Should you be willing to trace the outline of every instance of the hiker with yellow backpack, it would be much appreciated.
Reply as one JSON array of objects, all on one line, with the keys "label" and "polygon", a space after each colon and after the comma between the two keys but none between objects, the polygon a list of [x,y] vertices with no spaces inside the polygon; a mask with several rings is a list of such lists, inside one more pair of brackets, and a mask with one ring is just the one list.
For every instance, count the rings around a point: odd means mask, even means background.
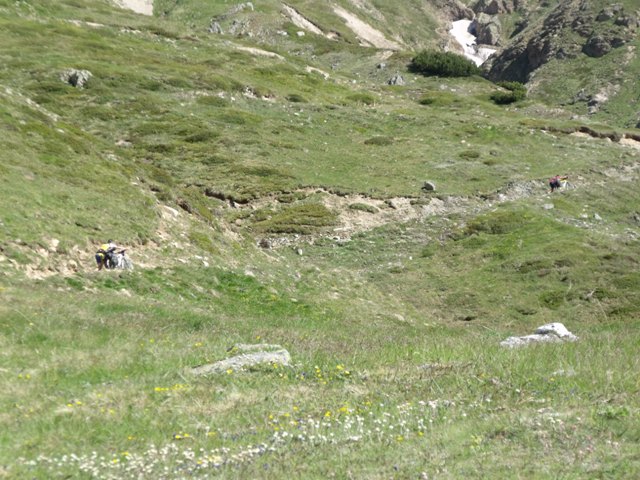
[{"label": "hiker with yellow backpack", "polygon": [[102,268],[114,268],[115,264],[114,257],[115,251],[117,247],[113,240],[109,239],[107,243],[101,245],[96,253],[95,257],[98,269],[98,270],[102,270]]}]

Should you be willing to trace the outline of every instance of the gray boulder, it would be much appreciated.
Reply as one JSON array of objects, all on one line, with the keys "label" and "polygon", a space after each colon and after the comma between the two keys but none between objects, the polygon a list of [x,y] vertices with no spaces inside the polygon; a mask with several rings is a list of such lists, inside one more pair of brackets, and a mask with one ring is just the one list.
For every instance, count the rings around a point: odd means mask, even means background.
[{"label": "gray boulder", "polygon": [[609,99],[607,93],[604,91],[602,91],[590,97],[587,104],[588,106],[588,110],[589,114],[593,114],[597,112],[602,104],[606,103]]},{"label": "gray boulder", "polygon": [[208,32],[214,34],[222,34],[223,32],[222,28],[219,22],[212,20],[210,25],[208,29]]},{"label": "gray boulder", "polygon": [[614,23],[619,26],[623,26],[630,29],[634,29],[638,26],[639,22],[638,18],[632,15],[622,15],[616,19]]},{"label": "gray boulder", "polygon": [[483,12],[492,15],[507,13],[513,13],[515,8],[513,1],[509,0],[480,0],[473,6],[473,10],[477,13]]},{"label": "gray boulder", "polygon": [[600,35],[593,35],[587,42],[584,46],[582,50],[588,56],[596,58],[604,56],[612,50],[612,46],[610,41],[606,38]]},{"label": "gray boulder", "polygon": [[252,366],[277,364],[281,366],[289,366],[291,359],[289,352],[279,345],[259,344],[239,344],[230,349],[234,356],[214,363],[198,366],[191,369],[191,373],[198,375],[204,375],[225,373],[230,370],[235,371],[240,371]]},{"label": "gray boulder", "polygon": [[509,348],[515,348],[528,345],[534,343],[556,343],[568,341],[575,341],[579,338],[573,334],[561,323],[554,323],[546,324],[537,328],[534,334],[518,337],[509,337],[500,343],[501,346]]},{"label": "gray boulder", "polygon": [[476,35],[477,44],[492,45],[496,45],[499,43],[501,36],[501,25],[497,17],[492,16],[485,13],[480,13],[473,21],[470,27],[470,31]]},{"label": "gray boulder", "polygon": [[252,2],[244,2],[246,3],[241,3],[233,7],[232,7],[228,13],[232,15],[235,14],[239,13],[245,10],[249,10],[253,12],[254,10],[254,6]]},{"label": "gray boulder", "polygon": [[392,77],[392,78],[388,80],[387,84],[390,85],[394,85],[401,86],[405,85],[405,81],[401,74],[397,74]]},{"label": "gray boulder", "polygon": [[436,184],[430,181],[425,181],[420,189],[427,192],[434,191],[436,190]]},{"label": "gray boulder", "polygon": [[77,88],[83,88],[92,76],[91,72],[87,70],[67,69],[61,73],[60,78],[63,82],[67,83]]},{"label": "gray boulder", "polygon": [[604,9],[600,11],[596,18],[596,21],[601,22],[608,21],[614,18],[615,14],[611,8],[604,8]]},{"label": "gray boulder", "polygon": [[460,19],[473,19],[474,15],[474,11],[459,0],[433,0],[433,7],[443,15],[449,18]]}]

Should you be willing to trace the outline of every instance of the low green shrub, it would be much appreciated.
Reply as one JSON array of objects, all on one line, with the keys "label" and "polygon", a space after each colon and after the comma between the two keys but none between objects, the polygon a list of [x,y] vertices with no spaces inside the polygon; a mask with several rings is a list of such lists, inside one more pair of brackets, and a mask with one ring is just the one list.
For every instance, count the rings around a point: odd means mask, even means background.
[{"label": "low green shrub", "polygon": [[481,156],[480,152],[479,152],[475,150],[466,150],[464,151],[459,153],[459,157],[462,159],[470,160],[477,159]]},{"label": "low green shrub", "polygon": [[374,214],[378,212],[379,210],[375,206],[367,204],[361,203],[353,203],[348,206],[349,209],[354,210],[361,211]]},{"label": "low green shrub", "polygon": [[443,52],[424,50],[413,58],[409,66],[410,71],[427,76],[460,77],[466,77],[479,74],[480,70],[472,61],[464,57],[451,52]]},{"label": "low green shrub", "polygon": [[497,84],[508,91],[498,91],[491,94],[490,98],[495,103],[500,105],[509,104],[523,100],[526,96],[526,87],[522,83],[516,82],[501,82]]},{"label": "low green shrub", "polygon": [[482,215],[477,217],[468,224],[465,229],[465,234],[468,235],[483,233],[494,235],[506,234],[519,228],[528,222],[528,216],[522,212],[512,211],[497,211],[486,215]]},{"label": "low green shrub", "polygon": [[219,133],[211,130],[199,130],[190,134],[185,137],[185,141],[189,143],[198,143],[210,141],[215,139],[219,137]]},{"label": "low green shrub", "polygon": [[366,145],[386,146],[394,144],[393,143],[393,139],[389,137],[383,136],[377,136],[368,139],[364,141],[365,146]]},{"label": "low green shrub", "polygon": [[418,100],[418,104],[426,106],[436,106],[434,107],[449,106],[463,103],[463,98],[450,92],[431,92],[426,94]]},{"label": "low green shrub", "polygon": [[227,99],[217,96],[199,96],[196,101],[199,104],[208,106],[219,107],[225,107],[229,105],[229,101]]},{"label": "low green shrub", "polygon": [[306,98],[301,95],[297,94],[290,94],[285,98],[289,101],[293,103],[307,103],[307,102]]},{"label": "low green shrub", "polygon": [[370,94],[366,93],[357,93],[347,97],[347,99],[355,103],[360,103],[366,105],[374,105],[375,103],[375,97]]},{"label": "low green shrub", "polygon": [[261,219],[253,224],[254,231],[261,232],[273,233],[308,234],[319,228],[334,225],[336,220],[336,214],[321,204],[311,203],[291,206],[276,212],[263,212],[256,216]]}]

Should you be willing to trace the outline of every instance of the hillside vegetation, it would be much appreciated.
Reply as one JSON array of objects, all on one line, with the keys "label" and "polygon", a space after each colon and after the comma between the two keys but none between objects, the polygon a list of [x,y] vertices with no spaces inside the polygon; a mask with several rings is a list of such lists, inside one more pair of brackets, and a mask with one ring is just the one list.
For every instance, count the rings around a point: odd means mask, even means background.
[{"label": "hillside vegetation", "polygon": [[[243,7],[224,1],[158,0],[149,18],[100,0],[0,1],[0,478],[446,478],[637,478],[640,474],[639,361],[640,292],[639,235],[640,136],[632,121],[637,97],[635,39],[601,58],[549,61],[529,79],[527,99],[500,106],[491,99],[508,91],[481,76],[441,78],[408,71],[417,52],[444,46],[448,22],[467,11],[460,2],[335,1],[339,14],[322,1],[258,2]],[[279,345],[291,354],[291,365],[272,363],[198,377],[192,368],[234,356],[246,344]],[[579,337],[577,341],[506,350],[500,341],[558,321]],[[568,89],[582,88],[614,77],[621,88],[592,115],[567,101]],[[134,271],[96,270],[93,252],[110,237],[129,251]],[[530,26],[547,18],[559,2],[528,2]],[[69,68],[92,72],[83,89],[63,79]],[[570,185],[550,195],[548,177],[567,174]],[[502,14],[505,31],[515,32],[520,10]],[[367,40],[350,27],[352,15],[371,29]],[[321,32],[293,23],[292,8]],[[394,75],[402,75],[405,85],[388,85]],[[624,50],[628,63],[614,69]],[[223,33],[207,32],[213,20]]]}]

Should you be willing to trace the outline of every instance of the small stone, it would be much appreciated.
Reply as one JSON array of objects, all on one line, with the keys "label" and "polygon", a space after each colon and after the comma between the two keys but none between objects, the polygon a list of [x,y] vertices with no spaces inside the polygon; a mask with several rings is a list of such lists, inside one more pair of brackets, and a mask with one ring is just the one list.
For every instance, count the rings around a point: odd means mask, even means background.
[{"label": "small stone", "polygon": [[60,78],[62,81],[67,83],[77,88],[83,89],[86,84],[92,76],[91,71],[85,70],[67,69],[61,73]]},{"label": "small stone", "polygon": [[208,32],[214,34],[222,34],[223,32],[221,25],[217,21],[213,20],[212,21],[208,29]]},{"label": "small stone", "polygon": [[401,74],[397,74],[387,81],[388,86],[389,85],[401,86],[405,85],[405,81]]},{"label": "small stone", "polygon": [[510,337],[500,343],[501,346],[509,348],[515,348],[528,345],[532,343],[556,343],[566,341],[575,341],[579,338],[573,334],[561,323],[556,322],[554,323],[546,324],[537,328],[534,334],[518,337]]},{"label": "small stone", "polygon": [[436,190],[436,186],[434,182],[430,181],[426,181],[422,184],[424,185],[420,188],[424,191],[434,191]]}]

